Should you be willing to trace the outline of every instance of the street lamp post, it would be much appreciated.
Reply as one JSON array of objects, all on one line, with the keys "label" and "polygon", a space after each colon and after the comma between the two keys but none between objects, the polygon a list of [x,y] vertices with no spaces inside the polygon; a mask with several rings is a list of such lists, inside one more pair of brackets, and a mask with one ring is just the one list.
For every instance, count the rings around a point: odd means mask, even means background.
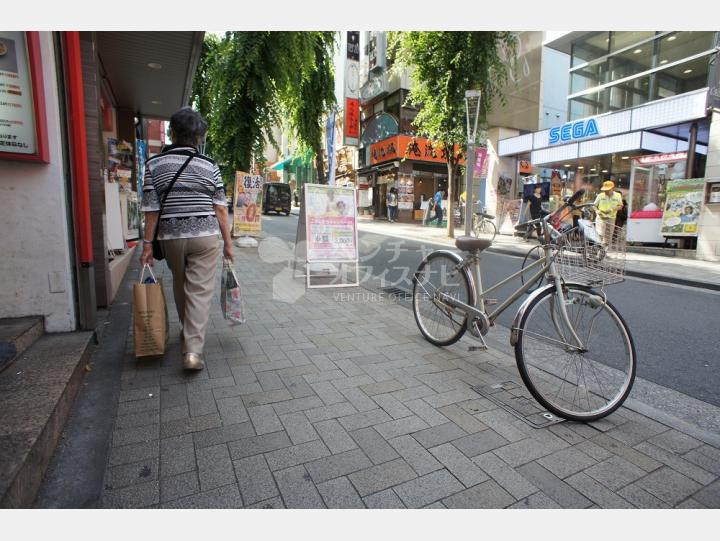
[{"label": "street lamp post", "polygon": [[475,159],[475,153],[476,139],[479,115],[481,91],[477,90],[467,90],[465,94],[466,117],[467,123],[467,142],[466,165],[465,213],[465,235],[469,236],[471,232],[473,211],[473,192],[472,194]]}]

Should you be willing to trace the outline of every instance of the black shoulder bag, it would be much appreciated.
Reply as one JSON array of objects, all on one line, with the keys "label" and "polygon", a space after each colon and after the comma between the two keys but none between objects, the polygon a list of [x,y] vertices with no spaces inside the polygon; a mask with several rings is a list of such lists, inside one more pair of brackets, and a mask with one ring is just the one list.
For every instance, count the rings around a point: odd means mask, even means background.
[{"label": "black shoulder bag", "polygon": [[162,251],[161,245],[157,238],[158,236],[163,209],[166,201],[176,181],[189,163],[196,154],[192,154],[183,164],[176,173],[169,186],[162,200],[152,243],[153,257],[156,260],[163,260],[165,257]]}]

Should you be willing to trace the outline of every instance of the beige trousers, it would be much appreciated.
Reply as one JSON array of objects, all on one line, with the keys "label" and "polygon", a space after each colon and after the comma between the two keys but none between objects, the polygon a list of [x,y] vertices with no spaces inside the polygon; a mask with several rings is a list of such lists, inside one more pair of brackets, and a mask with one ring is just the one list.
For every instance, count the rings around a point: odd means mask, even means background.
[{"label": "beige trousers", "polygon": [[179,318],[183,326],[183,352],[202,354],[203,352],[206,330],[209,318],[210,305],[214,294],[218,255],[219,255],[218,234],[204,237],[166,240],[161,241],[166,260],[173,276],[173,290],[175,303]]}]

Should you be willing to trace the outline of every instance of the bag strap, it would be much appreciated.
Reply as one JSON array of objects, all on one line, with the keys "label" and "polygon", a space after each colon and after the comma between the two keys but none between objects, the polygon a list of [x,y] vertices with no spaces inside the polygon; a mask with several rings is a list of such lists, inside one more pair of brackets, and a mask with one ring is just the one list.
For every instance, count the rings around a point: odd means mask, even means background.
[{"label": "bag strap", "polygon": [[156,241],[158,236],[160,225],[160,221],[165,203],[171,191],[179,177],[189,163],[198,153],[192,153],[188,158],[178,170],[174,176],[161,202],[160,208],[158,216],[158,222],[154,234],[153,241]]}]

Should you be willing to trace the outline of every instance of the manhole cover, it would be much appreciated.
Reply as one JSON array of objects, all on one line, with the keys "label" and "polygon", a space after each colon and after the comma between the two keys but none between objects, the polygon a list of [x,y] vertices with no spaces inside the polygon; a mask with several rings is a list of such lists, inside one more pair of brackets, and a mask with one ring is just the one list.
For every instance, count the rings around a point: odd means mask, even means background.
[{"label": "manhole cover", "polygon": [[473,390],[530,426],[537,429],[564,422],[565,420],[543,409],[532,397],[523,385],[513,381],[508,381],[497,384],[477,386],[472,387]]}]

